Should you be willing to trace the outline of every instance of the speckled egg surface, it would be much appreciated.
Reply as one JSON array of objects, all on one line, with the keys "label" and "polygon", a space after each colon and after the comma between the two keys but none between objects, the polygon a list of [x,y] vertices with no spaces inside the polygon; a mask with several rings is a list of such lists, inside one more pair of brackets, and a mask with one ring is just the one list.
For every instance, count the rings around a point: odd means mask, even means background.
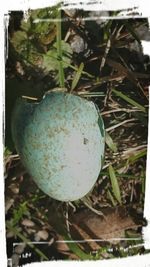
[{"label": "speckled egg surface", "polygon": [[87,194],[93,187],[99,175],[104,154],[104,125],[101,117],[93,102],[72,94],[61,92],[50,92],[45,95],[41,102],[30,103],[26,100],[20,99],[17,102],[14,109],[12,119],[12,135],[17,150],[24,165],[40,189],[53,198],[62,201],[73,201],[81,198]]}]

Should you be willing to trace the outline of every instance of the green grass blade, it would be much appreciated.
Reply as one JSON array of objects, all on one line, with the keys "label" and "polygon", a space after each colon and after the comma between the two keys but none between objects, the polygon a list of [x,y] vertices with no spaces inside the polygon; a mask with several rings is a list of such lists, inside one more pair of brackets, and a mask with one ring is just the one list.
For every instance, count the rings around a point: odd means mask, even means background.
[{"label": "green grass blade", "polygon": [[121,92],[118,91],[114,89],[112,89],[112,92],[116,94],[116,95],[120,97],[127,102],[133,106],[138,108],[139,109],[144,112],[146,112],[146,111],[145,107],[144,107],[132,99],[127,96]]},{"label": "green grass blade", "polygon": [[127,161],[134,163],[135,162],[140,158],[147,155],[147,149],[144,149],[134,155],[133,155],[127,159],[129,160]]},{"label": "green grass blade", "polygon": [[71,92],[74,90],[78,83],[82,74],[83,68],[84,68],[84,64],[82,63],[81,63],[78,69],[72,82],[71,88]]},{"label": "green grass blade", "polygon": [[103,97],[106,95],[100,92],[90,92],[86,91],[88,92],[80,91],[77,93],[82,96],[83,95],[85,97],[89,97],[87,98],[92,97]]},{"label": "green grass blade", "polygon": [[23,202],[25,203],[20,203],[19,207],[18,208],[14,208],[13,213],[12,222],[13,226],[17,224],[22,218],[25,213],[26,215],[27,209],[27,201]]},{"label": "green grass blade", "polygon": [[73,241],[71,242],[68,243],[67,241],[67,245],[72,252],[79,257],[79,259],[83,260],[87,260],[91,259],[91,258],[90,254],[85,253],[84,251],[80,249],[80,247],[76,244],[78,243],[73,242],[74,241],[68,237],[64,237],[64,242],[66,238],[66,240],[67,240]]},{"label": "green grass blade", "polygon": [[117,178],[115,174],[114,168],[113,168],[111,164],[109,167],[109,174],[110,178],[113,191],[114,195],[119,203],[121,204],[121,195],[119,186]]},{"label": "green grass blade", "polygon": [[58,13],[58,21],[56,22],[57,32],[57,50],[59,61],[59,79],[60,87],[64,88],[65,87],[65,83],[64,72],[62,58],[62,51],[61,42],[62,38],[61,33],[61,11],[59,8]]},{"label": "green grass blade", "polygon": [[113,196],[111,192],[110,191],[109,189],[107,192],[108,197],[111,201],[113,206],[115,207],[116,205],[116,201],[115,201]]},{"label": "green grass blade", "polygon": [[110,135],[106,132],[105,133],[105,140],[107,145],[113,152],[117,152],[117,146],[116,145],[113,141]]}]

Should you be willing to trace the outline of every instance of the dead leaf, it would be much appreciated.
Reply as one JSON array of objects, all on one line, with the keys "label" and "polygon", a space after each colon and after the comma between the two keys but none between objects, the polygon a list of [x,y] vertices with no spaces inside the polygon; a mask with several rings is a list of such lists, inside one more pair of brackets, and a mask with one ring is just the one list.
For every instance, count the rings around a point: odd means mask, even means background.
[{"label": "dead leaf", "polygon": [[89,210],[85,210],[81,212],[81,211],[75,214],[74,215],[71,220],[71,224],[70,229],[71,235],[74,240],[87,240],[91,239],[96,240],[100,239],[100,241],[92,241],[94,242],[87,241],[87,245],[93,249],[94,250],[98,249],[101,243],[101,241],[109,242],[115,244],[119,243],[121,241],[118,239],[124,238],[125,232],[125,230],[130,229],[135,229],[138,227],[134,222],[130,216],[127,216],[127,214],[121,215],[120,214],[117,209],[113,209],[105,214],[105,219],[92,212]]},{"label": "dead leaf", "polygon": [[67,244],[63,239],[61,235],[58,235],[58,239],[55,243],[55,245],[57,249],[60,253],[67,254],[65,253],[69,254],[66,252],[69,252],[69,248]]}]

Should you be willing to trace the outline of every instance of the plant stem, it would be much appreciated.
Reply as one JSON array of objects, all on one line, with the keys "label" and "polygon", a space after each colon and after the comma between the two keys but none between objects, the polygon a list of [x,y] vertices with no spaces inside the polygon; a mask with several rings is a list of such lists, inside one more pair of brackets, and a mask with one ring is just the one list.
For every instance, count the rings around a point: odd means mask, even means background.
[{"label": "plant stem", "polygon": [[57,31],[57,52],[59,60],[59,79],[60,87],[64,88],[65,87],[64,80],[64,72],[63,68],[62,55],[62,49],[61,42],[62,38],[61,33],[61,9],[58,9],[58,19],[56,23]]}]

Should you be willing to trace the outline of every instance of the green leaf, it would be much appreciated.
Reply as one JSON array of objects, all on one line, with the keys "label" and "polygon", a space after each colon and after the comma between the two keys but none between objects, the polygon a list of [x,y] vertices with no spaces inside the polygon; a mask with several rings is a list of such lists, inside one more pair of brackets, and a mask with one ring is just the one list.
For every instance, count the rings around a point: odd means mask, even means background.
[{"label": "green leaf", "polygon": [[71,89],[71,91],[73,91],[77,85],[79,81],[82,74],[83,68],[84,68],[84,64],[82,63],[81,63],[76,73],[72,82]]},{"label": "green leaf", "polygon": [[[44,67],[46,71],[50,71],[59,70],[59,61],[56,47],[56,43],[55,43],[52,48],[52,49],[47,52],[43,57],[43,67]],[[71,62],[71,60],[72,50],[70,45],[64,41],[61,41],[62,51],[62,62],[63,68],[67,68]]]},{"label": "green leaf", "polygon": [[25,201],[25,202],[20,204],[18,208],[19,209],[14,209],[13,212],[12,224],[15,225],[20,221],[21,218],[22,220],[23,215],[27,213],[28,210],[27,205],[27,201]]},{"label": "green leaf", "polygon": [[110,190],[108,190],[107,193],[108,196],[111,201],[113,206],[116,206],[116,201],[115,201],[113,196]]},{"label": "green leaf", "polygon": [[106,140],[105,138],[106,143],[110,149],[114,152],[117,152],[117,147],[115,143],[113,141],[111,137],[108,133],[109,132],[106,132],[105,136]]},{"label": "green leaf", "polygon": [[115,174],[115,173],[114,169],[111,164],[109,167],[109,174],[110,178],[113,191],[114,195],[119,203],[121,204],[121,197],[120,190],[117,178]]},{"label": "green leaf", "polygon": [[36,47],[33,42],[33,40],[29,39],[27,33],[23,31],[18,31],[16,32],[15,32],[11,40],[11,42],[14,48],[19,55],[22,59],[23,61],[28,63],[29,64],[37,65],[42,59],[42,57],[40,53],[38,51]]},{"label": "green leaf", "polygon": [[145,107],[144,107],[132,99],[127,96],[121,92],[118,91],[114,89],[112,89],[112,93],[113,92],[118,96],[120,97],[127,102],[133,106],[138,108],[139,109],[144,112],[146,112],[146,111]]},{"label": "green leaf", "polygon": [[52,8],[50,9],[46,8],[46,9],[33,10],[31,11],[27,20],[23,19],[21,21],[21,29],[27,33],[33,40],[39,40],[39,42],[45,45],[49,44],[55,39],[56,35],[56,24],[53,20],[52,18],[56,18],[56,16],[54,17],[54,16]]},{"label": "green leaf", "polygon": [[5,158],[9,157],[12,153],[8,147],[5,147],[4,150],[4,156]]},{"label": "green leaf", "polygon": [[22,49],[26,48],[27,36],[26,32],[22,31],[17,31],[15,32],[14,33],[12,39],[11,37],[11,42],[16,50],[18,51],[22,51]]},{"label": "green leaf", "polygon": [[41,21],[38,22],[38,21],[34,23],[33,23],[31,28],[32,32],[36,34],[41,35],[45,34],[49,32],[52,32],[53,28],[54,30],[55,24],[56,23],[48,22],[50,23]]},{"label": "green leaf", "polygon": [[55,6],[41,9],[40,7],[40,9],[32,10],[31,12],[31,16],[33,20],[37,19],[37,18],[41,19],[45,18],[46,19],[52,19],[56,18],[58,13],[58,9],[60,6],[60,4],[56,5]]},{"label": "green leaf", "polygon": [[21,21],[21,29],[26,32],[30,31],[31,26],[31,22],[29,17],[27,20],[23,19]]}]

